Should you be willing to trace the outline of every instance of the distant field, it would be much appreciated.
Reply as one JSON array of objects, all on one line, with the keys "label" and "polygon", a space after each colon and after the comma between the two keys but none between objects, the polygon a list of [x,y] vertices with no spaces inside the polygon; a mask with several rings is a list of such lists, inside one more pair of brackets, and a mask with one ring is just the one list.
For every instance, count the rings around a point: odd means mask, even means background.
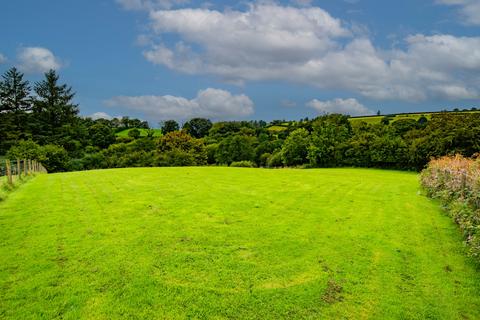
[{"label": "distant field", "polygon": [[276,125],[268,127],[268,130],[274,132],[278,132],[283,131],[287,129],[288,125],[283,126],[281,125]]},{"label": "distant field", "polygon": [[[354,117],[350,117],[349,120],[352,124],[354,123],[365,122],[369,124],[379,124],[384,117],[387,116],[390,118],[390,124],[398,120],[405,119],[412,119],[416,121],[423,116],[429,120],[434,113],[413,113],[411,114],[406,114],[386,115],[374,116]],[[289,122],[275,125],[268,127],[268,130],[272,132],[280,132],[286,130],[288,127],[288,123]],[[480,113],[480,111],[462,111],[458,112],[449,112],[455,114],[470,113]]]},{"label": "distant field", "polygon": [[[425,113],[423,114],[404,114],[389,116],[387,117],[389,118],[391,123],[397,121],[397,120],[408,119],[412,119],[416,121],[418,121],[423,115],[428,121],[431,117],[431,114]],[[353,117],[349,119],[352,123],[361,122],[365,122],[371,124],[377,124],[381,122],[381,120],[386,116],[382,115],[381,116],[361,117]]]},{"label": "distant field", "polygon": [[121,169],[41,175],[21,186],[0,204],[0,319],[188,319],[480,319],[480,271],[465,254],[461,234],[436,203],[419,194],[417,174],[365,169],[274,170],[215,167],[153,168]]},{"label": "distant field", "polygon": [[[128,137],[128,133],[134,129],[127,129],[116,133],[116,136],[121,137]],[[149,130],[147,129],[137,129],[139,130],[142,137],[146,137]],[[161,130],[162,129],[152,129],[150,130],[154,130],[154,136],[156,136],[157,137],[162,135]]]},{"label": "distant field", "polygon": [[[363,121],[367,123],[372,124],[380,123],[382,119],[386,116],[390,118],[390,123],[400,120],[405,119],[412,119],[417,121],[423,116],[429,120],[430,120],[432,115],[437,113],[414,113],[413,114],[409,114],[385,115],[378,116],[362,117],[351,117],[349,120],[353,123]],[[448,112],[454,114],[477,113],[479,113],[480,111],[462,111],[458,112]]]}]

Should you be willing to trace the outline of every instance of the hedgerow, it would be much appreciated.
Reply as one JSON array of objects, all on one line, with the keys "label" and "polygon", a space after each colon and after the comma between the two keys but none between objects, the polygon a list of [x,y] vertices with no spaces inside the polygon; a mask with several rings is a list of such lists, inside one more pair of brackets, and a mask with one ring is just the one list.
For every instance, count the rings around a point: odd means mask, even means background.
[{"label": "hedgerow", "polygon": [[254,163],[252,161],[245,160],[241,161],[232,162],[229,167],[239,167],[248,168],[252,168],[256,167]]},{"label": "hedgerow", "polygon": [[429,197],[440,199],[449,213],[462,230],[469,248],[470,254],[480,260],[480,157],[470,159],[457,155],[458,156],[444,157],[432,160],[421,174],[421,183]]}]

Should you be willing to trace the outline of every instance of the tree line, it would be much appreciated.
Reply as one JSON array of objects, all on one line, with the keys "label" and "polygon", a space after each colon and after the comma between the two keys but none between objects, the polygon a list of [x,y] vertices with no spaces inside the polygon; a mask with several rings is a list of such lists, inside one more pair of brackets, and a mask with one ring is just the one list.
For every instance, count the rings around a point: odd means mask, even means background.
[{"label": "tree line", "polygon": [[[279,119],[268,123],[264,121],[226,121],[212,123],[209,119],[195,118],[185,122],[181,127],[174,119],[161,122],[162,136],[156,137],[150,129],[143,137],[138,129],[149,129],[148,122],[126,117],[119,119],[94,119],[79,116],[79,106],[72,102],[75,94],[70,86],[60,83],[58,74],[52,70],[46,73],[44,79],[31,85],[18,70],[12,68],[3,75],[0,84],[0,155],[5,155],[9,158],[27,158],[41,161],[49,172],[106,168],[145,166],[176,166],[221,165],[261,167],[368,167],[413,170],[421,170],[432,157],[457,154],[471,156],[480,151],[480,113],[455,113],[447,112],[432,114],[430,118],[391,120],[386,116],[378,125],[359,121],[351,122],[348,116],[337,114],[322,115],[316,118],[289,122],[282,131],[272,130],[272,126],[285,123]],[[127,137],[117,137],[116,132],[132,128]]]}]

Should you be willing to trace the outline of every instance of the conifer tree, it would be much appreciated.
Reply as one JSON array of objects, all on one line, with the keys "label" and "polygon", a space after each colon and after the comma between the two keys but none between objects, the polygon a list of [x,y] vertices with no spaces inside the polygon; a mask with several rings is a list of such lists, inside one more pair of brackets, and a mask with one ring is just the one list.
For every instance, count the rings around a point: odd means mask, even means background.
[{"label": "conifer tree", "polygon": [[28,112],[31,112],[32,102],[30,92],[29,82],[23,79],[23,75],[14,67],[5,72],[0,81],[0,135],[2,138],[0,142],[0,154],[4,152],[14,143],[19,140],[27,138]]},{"label": "conifer tree", "polygon": [[3,81],[0,81],[0,111],[5,113],[10,112],[15,113],[26,112],[31,110],[31,103],[29,82],[23,79],[23,74],[19,72],[15,67],[11,67],[2,77]]},{"label": "conifer tree", "polygon": [[71,88],[65,84],[58,84],[59,77],[55,70],[49,70],[45,75],[45,79],[35,83],[34,90],[37,95],[34,101],[34,106],[33,110],[37,120],[36,133],[42,136],[54,137],[62,131],[62,127],[69,125],[73,125],[77,119],[79,111],[78,106],[72,102],[75,95]]}]

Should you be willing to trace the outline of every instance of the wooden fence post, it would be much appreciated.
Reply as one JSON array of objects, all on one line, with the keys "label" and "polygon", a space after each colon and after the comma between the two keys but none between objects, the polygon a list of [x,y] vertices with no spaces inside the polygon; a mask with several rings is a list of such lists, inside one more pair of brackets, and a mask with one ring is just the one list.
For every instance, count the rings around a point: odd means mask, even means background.
[{"label": "wooden fence post", "polygon": [[20,160],[18,159],[16,160],[17,164],[17,174],[18,178],[21,178],[21,169]]},{"label": "wooden fence post", "polygon": [[28,175],[27,174],[27,163],[26,159],[23,160],[24,164],[23,162],[24,170],[24,176]]},{"label": "wooden fence post", "polygon": [[12,173],[11,171],[10,160],[6,160],[5,162],[6,166],[6,173],[7,177],[7,181],[11,186],[13,183]]}]

